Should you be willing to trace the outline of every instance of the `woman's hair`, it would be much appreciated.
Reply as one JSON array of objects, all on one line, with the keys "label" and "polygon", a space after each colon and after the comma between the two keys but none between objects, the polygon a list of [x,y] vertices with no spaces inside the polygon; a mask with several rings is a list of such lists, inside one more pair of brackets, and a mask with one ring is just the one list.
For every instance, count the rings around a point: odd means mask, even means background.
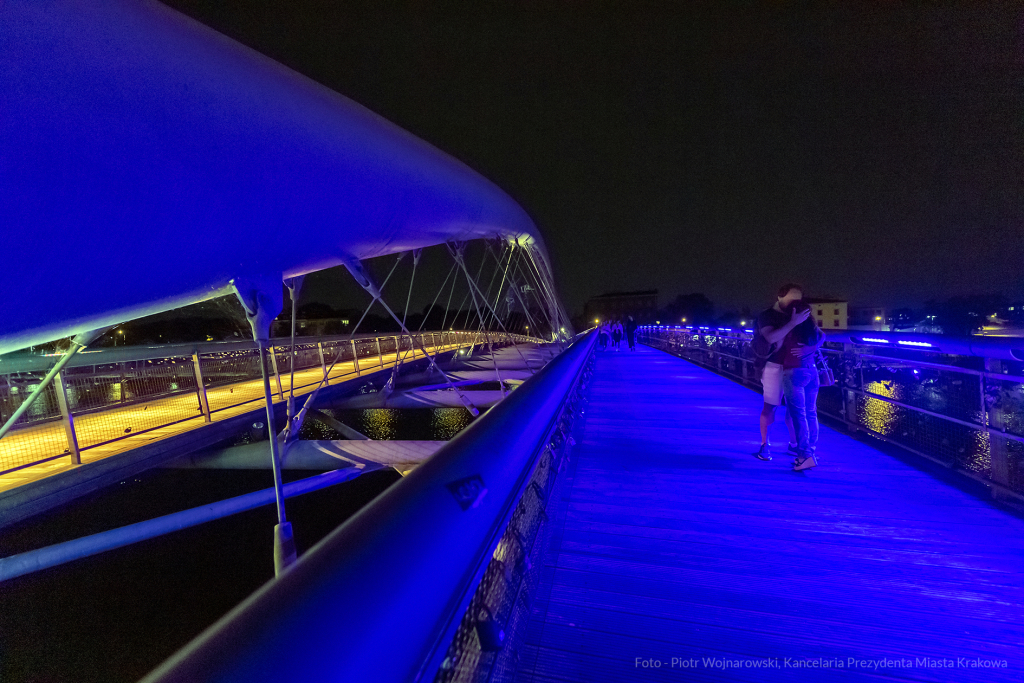
[{"label": "woman's hair", "polygon": [[779,288],[778,293],[778,297],[781,298],[785,297],[789,292],[795,289],[803,293],[803,289],[801,285],[794,283],[790,282],[783,285]]},{"label": "woman's hair", "polygon": [[[799,343],[807,345],[817,342],[818,330],[817,325],[812,315],[793,329],[796,339]],[[792,303],[790,307],[790,312],[801,312],[806,310],[810,310],[810,306],[801,299]]]}]

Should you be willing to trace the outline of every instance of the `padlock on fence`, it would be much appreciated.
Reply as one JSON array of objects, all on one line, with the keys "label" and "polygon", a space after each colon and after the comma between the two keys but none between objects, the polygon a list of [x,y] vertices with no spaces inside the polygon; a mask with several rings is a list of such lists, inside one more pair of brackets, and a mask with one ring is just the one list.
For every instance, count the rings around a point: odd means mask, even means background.
[{"label": "padlock on fence", "polygon": [[505,632],[494,618],[492,613],[488,607],[482,606],[478,615],[476,626],[477,632],[482,651],[495,652],[499,651],[503,648],[505,637]]}]

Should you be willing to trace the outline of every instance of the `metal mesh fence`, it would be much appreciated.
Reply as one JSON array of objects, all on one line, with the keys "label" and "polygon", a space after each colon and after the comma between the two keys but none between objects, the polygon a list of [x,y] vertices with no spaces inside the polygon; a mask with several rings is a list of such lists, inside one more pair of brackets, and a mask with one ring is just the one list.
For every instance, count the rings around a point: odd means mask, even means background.
[{"label": "metal mesh fence", "polygon": [[[264,399],[259,353],[258,349],[243,349],[201,355],[201,364],[204,382],[210,402],[211,413],[251,401]],[[272,366],[267,372],[273,374]]]},{"label": "metal mesh fence", "polygon": [[75,425],[80,447],[86,448],[180,421],[202,416],[193,362],[191,357],[174,357],[162,359],[123,362],[114,364],[72,368],[65,379],[71,412],[76,416]]},{"label": "metal mesh fence", "polygon": [[593,365],[588,365],[564,406],[555,428],[538,459],[537,464],[521,496],[460,621],[434,679],[436,683],[467,683],[504,682],[513,680],[524,644],[531,603],[540,582],[541,557],[552,533],[552,526],[549,522],[549,508],[559,497],[558,490],[564,478],[556,476],[565,467],[569,453],[569,437],[585,391]]},{"label": "metal mesh fence", "polygon": [[[45,461],[71,453],[61,422],[61,415],[54,385],[47,386],[26,413],[19,418],[12,430],[0,440],[0,472],[14,470],[35,462]],[[5,423],[31,393],[39,386],[46,372],[42,371],[0,376],[0,408]]]},{"label": "metal mesh fence", "polygon": [[[896,349],[884,351],[829,343],[824,350],[824,359],[835,375],[837,386],[823,387],[819,394],[819,411],[890,442],[935,459],[980,479],[1024,494],[1024,443],[1018,440],[1024,431],[1024,363]],[[710,368],[757,388],[748,339],[739,335],[689,330],[644,331],[644,340],[651,345]]]}]

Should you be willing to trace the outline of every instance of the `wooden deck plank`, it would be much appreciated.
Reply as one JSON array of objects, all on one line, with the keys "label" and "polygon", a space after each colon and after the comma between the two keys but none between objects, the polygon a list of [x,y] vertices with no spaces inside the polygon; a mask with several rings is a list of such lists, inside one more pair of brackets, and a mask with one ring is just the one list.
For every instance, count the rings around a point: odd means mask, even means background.
[{"label": "wooden deck plank", "polygon": [[[756,461],[758,394],[673,356],[642,347],[636,353],[599,353],[567,503],[545,560],[518,671],[518,681],[805,680],[1007,681],[1024,679],[1024,521],[919,469],[826,427],[820,438],[821,466],[805,473],[793,473],[783,452],[771,463]],[[670,668],[671,657],[870,659],[910,659],[910,668],[746,669]],[[1007,661],[1007,668],[967,669],[960,657]],[[953,669],[924,666],[917,658],[951,659]],[[662,669],[636,667],[635,657],[662,659]],[[785,444],[784,428],[779,423],[772,434]]]}]

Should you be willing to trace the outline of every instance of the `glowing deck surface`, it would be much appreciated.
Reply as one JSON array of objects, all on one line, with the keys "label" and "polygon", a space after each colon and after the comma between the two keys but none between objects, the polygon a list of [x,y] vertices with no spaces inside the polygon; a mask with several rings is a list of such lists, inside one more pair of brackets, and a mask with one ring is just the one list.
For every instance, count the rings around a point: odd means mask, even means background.
[{"label": "glowing deck surface", "polygon": [[[546,557],[517,678],[523,683],[565,681],[838,680],[1017,681],[1024,673],[1024,586],[1024,520],[833,429],[824,427],[820,443],[821,465],[805,474],[790,471],[791,459],[779,452],[771,463],[751,457],[759,442],[757,420],[762,398],[753,391],[678,358],[641,346],[637,352],[599,352],[581,448],[576,449],[552,543]],[[773,668],[718,668],[706,660],[767,660]],[[1007,668],[973,668],[978,659],[988,661]],[[773,427],[777,442],[786,443],[781,421]]]},{"label": "glowing deck surface", "polygon": [[[150,419],[164,411],[170,416],[176,415],[179,403],[197,404],[197,399],[192,394],[142,402],[75,417],[76,430],[82,434],[114,425],[118,433],[136,425],[143,415]],[[264,406],[262,379],[255,379],[206,389],[213,422],[220,421]],[[196,417],[147,431],[132,430],[123,438],[83,450],[80,455],[83,465],[122,453],[150,442],[202,427],[205,423],[197,408]],[[73,468],[69,456],[0,475],[0,492]],[[51,422],[14,431],[4,437],[2,447],[14,450],[38,442],[58,441],[64,438],[63,427],[60,422]],[[361,358],[359,374],[351,361],[337,363],[329,375],[329,382],[344,381],[394,366],[398,355],[385,353],[380,361],[376,356]],[[301,396],[312,392],[323,373],[318,366],[295,372],[296,394]],[[424,356],[421,351],[402,351],[404,363]],[[284,372],[279,379],[286,396],[290,390],[290,375]],[[276,380],[272,379],[271,383],[275,405],[284,401],[277,392]],[[441,347],[427,347],[431,354],[453,349],[454,344]],[[238,405],[240,396],[249,402]]]}]

